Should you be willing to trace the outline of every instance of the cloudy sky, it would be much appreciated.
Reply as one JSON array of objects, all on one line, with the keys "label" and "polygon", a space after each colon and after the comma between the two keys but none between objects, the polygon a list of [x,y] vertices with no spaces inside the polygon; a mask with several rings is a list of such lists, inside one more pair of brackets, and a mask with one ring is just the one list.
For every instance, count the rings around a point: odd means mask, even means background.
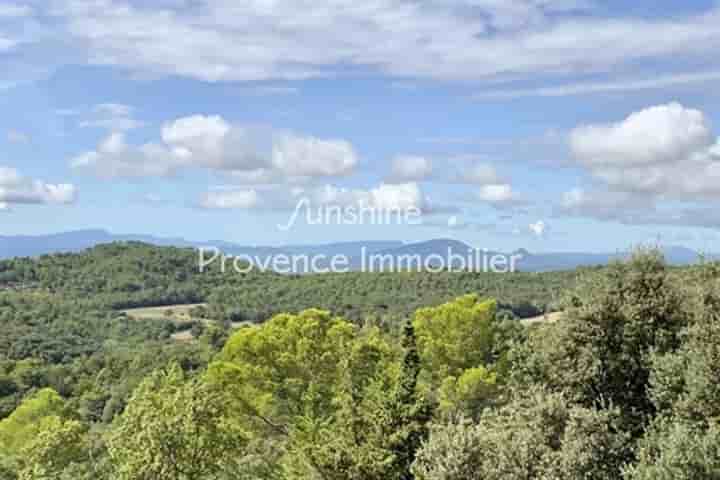
[{"label": "cloudy sky", "polygon": [[[419,240],[451,236],[482,248],[609,251],[655,240],[720,252],[720,3],[715,1],[487,0],[123,0],[2,0],[0,12],[0,234],[36,234],[85,228],[256,244],[310,243],[367,239]],[[379,208],[414,206],[425,212],[423,225],[363,226],[305,225],[281,231],[299,198],[310,198],[316,206],[368,204]]]}]

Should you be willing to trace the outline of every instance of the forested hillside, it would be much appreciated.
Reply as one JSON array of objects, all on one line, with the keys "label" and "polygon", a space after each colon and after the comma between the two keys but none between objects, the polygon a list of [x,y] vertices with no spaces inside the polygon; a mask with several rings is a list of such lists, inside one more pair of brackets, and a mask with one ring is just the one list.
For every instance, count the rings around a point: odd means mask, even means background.
[{"label": "forested hillside", "polygon": [[[712,479],[720,470],[720,267],[710,264],[681,269],[669,268],[656,252],[639,252],[631,261],[597,269],[547,274],[406,273],[299,276],[197,272],[195,251],[132,243],[104,245],[83,253],[1,261],[0,328],[0,479],[224,480],[239,479],[323,480],[626,479]],[[205,302],[204,323],[194,326],[196,340],[180,343],[170,337],[180,327],[166,318],[135,320],[121,311],[125,308]],[[565,311],[559,322],[524,326],[517,318],[555,309]],[[229,328],[231,320],[249,320],[251,324],[234,331]]]}]

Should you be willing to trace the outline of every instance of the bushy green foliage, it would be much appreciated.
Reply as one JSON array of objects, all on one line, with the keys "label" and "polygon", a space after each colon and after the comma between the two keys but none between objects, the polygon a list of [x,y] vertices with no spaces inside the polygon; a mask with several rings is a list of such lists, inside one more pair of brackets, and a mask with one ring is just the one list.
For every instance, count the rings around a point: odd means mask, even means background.
[{"label": "bushy green foliage", "polygon": [[17,455],[38,433],[42,419],[53,416],[65,416],[67,412],[66,404],[56,391],[50,389],[43,389],[25,400],[9,417],[0,422],[0,451],[5,455]]},{"label": "bushy green foliage", "polygon": [[663,419],[653,426],[640,443],[637,463],[627,466],[624,477],[627,480],[710,480],[720,478],[720,426],[715,419],[706,428],[690,422]]},{"label": "bushy green foliage", "polygon": [[421,369],[412,327],[408,324],[403,339],[403,353],[401,362],[396,362],[396,352],[374,331],[358,337],[337,389],[334,402],[339,407],[331,416],[319,422],[302,422],[295,431],[291,440],[289,465],[294,461],[296,466],[287,468],[287,478],[316,478],[340,480],[403,480],[412,478],[409,469],[422,442],[427,437],[427,425],[432,415],[432,407],[417,389],[417,379]]},{"label": "bushy green foliage", "polygon": [[173,331],[170,322],[155,322],[143,324],[110,311],[101,309],[64,295],[39,292],[11,293],[0,293],[0,322],[4,329],[0,342],[0,360],[39,359],[48,364],[57,364],[68,363],[79,357],[92,354],[102,349],[105,342],[111,340],[134,343],[143,341],[167,339]]},{"label": "bushy green foliage", "polygon": [[327,413],[331,407],[332,389],[339,374],[339,369],[355,334],[355,327],[348,322],[327,312],[318,310],[308,310],[296,315],[286,314],[277,316],[261,326],[242,329],[229,338],[218,360],[210,366],[209,378],[233,394],[238,410],[265,427],[284,434],[297,419],[306,416],[314,418]]},{"label": "bushy green foliage", "polygon": [[413,324],[418,334],[418,345],[425,368],[437,379],[461,376],[466,369],[492,363],[494,359],[494,336],[496,324],[496,304],[493,300],[481,302],[476,295],[468,295],[439,306],[420,309],[415,313]]},{"label": "bushy green foliage", "polygon": [[44,389],[25,399],[15,411],[8,417],[0,421],[0,466],[0,472],[3,468],[8,472],[16,471],[27,449],[45,429],[49,419],[61,419],[67,417],[70,413],[64,400],[53,389]]},{"label": "bushy green foliage", "polygon": [[515,350],[515,381],[518,386],[535,383],[545,385],[553,391],[564,392],[571,400],[590,407],[609,401],[622,410],[629,428],[640,434],[644,423],[656,413],[648,392],[653,356],[675,351],[680,345],[682,332],[689,323],[692,316],[684,300],[683,289],[658,254],[639,252],[627,263],[616,263],[597,274],[584,279],[569,296],[565,318],[560,322],[542,327],[531,334],[528,342]]},{"label": "bushy green foliage", "polygon": [[245,432],[231,417],[224,395],[211,386],[199,380],[187,380],[179,366],[173,365],[166,370],[156,372],[143,382],[133,394],[126,410],[118,419],[107,441],[109,456],[114,467],[112,478],[119,480],[136,480],[140,479],[173,480],[216,478],[221,474],[232,473],[237,467],[245,446]]},{"label": "bushy green foliage", "polygon": [[552,309],[564,290],[574,285],[578,276],[578,271],[566,272],[497,274],[478,272],[442,272],[438,273],[416,272],[381,273],[365,272],[293,276],[266,276],[241,283],[231,284],[213,290],[208,300],[213,310],[223,312],[224,317],[233,317],[237,320],[263,321],[277,314],[288,312],[295,313],[311,308],[319,308],[339,315],[360,325],[370,317],[397,329],[418,309],[440,305],[470,293],[482,298],[495,298],[498,302],[498,309],[511,318],[523,318],[535,316]]},{"label": "bushy green foliage", "polygon": [[194,249],[185,248],[157,247],[137,242],[103,244],[79,254],[63,254],[45,255],[39,258],[17,258],[0,262],[0,271],[11,272],[15,282],[20,282],[50,293],[62,293],[92,304],[112,307],[116,309],[146,306],[160,306],[173,304],[202,302],[211,289],[223,283],[243,280],[243,275],[221,274],[217,268],[200,273],[198,267],[198,254]]},{"label": "bushy green foliage", "polygon": [[620,414],[616,409],[595,410],[573,405],[561,394],[535,390],[522,394],[509,404],[498,409],[488,410],[477,423],[461,420],[454,423],[437,425],[432,431],[429,442],[424,446],[413,469],[418,480],[490,480],[556,478],[571,480],[617,479],[620,468],[628,458],[629,445],[628,438],[619,431]]},{"label": "bushy green foliage", "polygon": [[459,377],[450,376],[443,381],[439,391],[439,410],[448,417],[454,417],[464,415],[474,418],[478,417],[484,409],[492,405],[499,393],[498,374],[489,370],[483,366],[466,369]]},{"label": "bushy green foliage", "polygon": [[92,459],[89,455],[90,447],[86,440],[87,427],[77,420],[69,420],[54,416],[42,419],[38,424],[36,436],[22,449],[18,480],[36,480],[70,478],[79,478],[79,472],[83,471],[85,475],[91,473],[91,464]]}]

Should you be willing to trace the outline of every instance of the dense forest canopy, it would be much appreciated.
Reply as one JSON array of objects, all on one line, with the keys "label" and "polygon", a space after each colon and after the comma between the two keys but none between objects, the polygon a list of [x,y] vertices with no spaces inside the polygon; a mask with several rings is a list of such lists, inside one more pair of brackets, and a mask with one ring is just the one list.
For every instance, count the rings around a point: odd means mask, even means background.
[{"label": "dense forest canopy", "polygon": [[[603,268],[541,274],[438,273],[350,274],[299,276],[198,272],[195,251],[130,243],[99,246],[82,253],[0,261],[0,479],[226,480],[235,479],[323,480],[626,479],[717,479],[720,463],[720,267],[711,264],[671,269],[655,251],[638,252],[631,260]],[[122,311],[128,308],[196,304],[197,323],[182,326],[165,316],[140,320]],[[564,312],[556,322],[522,322],[518,319],[556,310]],[[191,341],[179,342],[172,334],[191,327]]]}]

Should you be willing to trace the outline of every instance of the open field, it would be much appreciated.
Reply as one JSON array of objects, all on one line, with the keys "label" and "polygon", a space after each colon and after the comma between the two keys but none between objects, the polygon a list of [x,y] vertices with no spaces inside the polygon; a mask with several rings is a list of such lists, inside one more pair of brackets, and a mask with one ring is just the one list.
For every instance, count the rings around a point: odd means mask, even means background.
[{"label": "open field", "polygon": [[[192,313],[193,309],[207,307],[206,303],[195,303],[193,304],[179,304],[157,307],[149,307],[126,309],[121,311],[129,317],[137,321],[169,320],[173,322],[177,325],[188,325],[192,322],[201,322],[207,324],[215,319],[193,317]],[[189,328],[176,332],[170,337],[176,341],[183,342],[192,341],[194,338]],[[240,328],[249,324],[249,322],[232,322],[231,328],[236,329]]]},{"label": "open field", "polygon": [[122,310],[128,317],[138,320],[151,320],[166,319],[178,323],[182,323],[194,321],[206,321],[208,319],[196,318],[191,315],[191,310],[195,308],[208,306],[204,303],[196,303],[194,304],[181,304],[156,307],[151,307],[137,308]]},{"label": "open field", "polygon": [[530,325],[547,322],[552,323],[556,322],[562,319],[564,315],[564,312],[552,312],[554,313],[549,313],[542,315],[521,320],[524,325]]}]

